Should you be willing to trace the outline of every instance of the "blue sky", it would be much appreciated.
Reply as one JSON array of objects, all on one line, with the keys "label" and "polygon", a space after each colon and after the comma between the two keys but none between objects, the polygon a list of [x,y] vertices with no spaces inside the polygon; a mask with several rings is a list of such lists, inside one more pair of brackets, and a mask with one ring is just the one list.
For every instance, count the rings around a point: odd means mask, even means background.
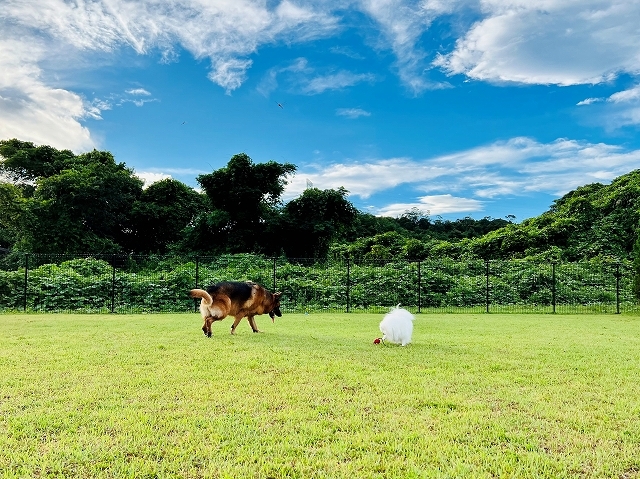
[{"label": "blue sky", "polygon": [[583,184],[606,182],[640,167],[640,2],[627,0],[361,0],[357,1],[295,0],[175,0],[170,3],[146,0],[3,0],[0,4],[0,139],[14,138],[82,152],[95,148],[110,151],[148,182],[170,176],[197,188],[196,176],[225,166],[233,154],[245,152],[257,163],[271,160],[297,164],[297,174],[289,180],[283,200],[298,197],[309,180],[319,189],[346,187],[351,202],[362,211],[395,217],[412,208],[447,219],[515,216],[517,221],[541,214],[561,195]]}]

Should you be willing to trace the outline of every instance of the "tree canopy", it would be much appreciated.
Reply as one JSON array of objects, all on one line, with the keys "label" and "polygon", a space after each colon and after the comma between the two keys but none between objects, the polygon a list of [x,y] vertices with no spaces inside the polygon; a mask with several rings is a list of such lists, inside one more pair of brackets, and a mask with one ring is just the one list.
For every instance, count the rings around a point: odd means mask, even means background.
[{"label": "tree canopy", "polygon": [[[282,164],[272,161],[256,164],[244,152],[233,156],[225,167],[208,174],[198,176],[197,180],[209,199],[212,211],[199,219],[198,231],[202,234],[215,238],[211,243],[212,249],[220,250],[220,247],[228,252],[247,252],[261,249],[260,235],[264,233],[266,226],[266,219],[280,203],[286,182],[286,176],[295,172],[296,166],[289,163]],[[198,245],[203,244],[203,238],[193,238]]]},{"label": "tree canopy", "polygon": [[309,188],[304,191],[302,195],[286,204],[283,211],[284,234],[283,239],[283,248],[287,256],[301,258],[325,258],[333,241],[338,238],[342,237],[357,215],[359,211],[346,199],[348,192],[345,188],[322,190],[315,188]]},{"label": "tree canopy", "polygon": [[0,141],[0,247],[27,252],[58,253],[110,253],[115,252],[196,254],[253,253],[322,259],[330,255],[347,255],[383,259],[398,257],[413,259],[436,258],[551,258],[561,260],[574,260],[598,257],[635,258],[639,276],[640,169],[623,175],[606,185],[595,183],[580,187],[555,200],[547,212],[515,224],[514,217],[446,220],[415,209],[407,211],[398,218],[380,217],[359,211],[348,201],[348,190],[308,188],[298,197],[284,203],[281,198],[289,177],[297,170],[295,164],[274,162],[256,163],[245,153],[234,155],[225,167],[197,177],[203,193],[173,179],[163,180],[143,189],[143,182],[123,163],[117,163],[111,153],[97,150],[77,155],[72,152],[13,139]]}]

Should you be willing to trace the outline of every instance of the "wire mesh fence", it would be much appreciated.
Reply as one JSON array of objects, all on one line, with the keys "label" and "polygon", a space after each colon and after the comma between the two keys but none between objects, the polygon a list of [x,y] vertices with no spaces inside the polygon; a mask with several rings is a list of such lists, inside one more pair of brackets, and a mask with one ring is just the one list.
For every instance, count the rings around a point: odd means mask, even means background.
[{"label": "wire mesh fence", "polygon": [[596,260],[572,263],[558,263],[517,260],[471,260],[467,261],[439,260],[376,260],[351,258],[321,262],[310,259],[291,259],[244,255],[180,258],[163,256],[119,255],[72,256],[24,254],[0,262],[0,311],[125,313],[148,312],[194,312],[198,306],[188,295],[189,290],[226,280],[254,281],[273,291],[282,291],[282,312],[384,312],[399,304],[415,313],[441,312],[496,313],[620,313],[640,310],[638,299],[633,294],[633,270],[630,261]]}]

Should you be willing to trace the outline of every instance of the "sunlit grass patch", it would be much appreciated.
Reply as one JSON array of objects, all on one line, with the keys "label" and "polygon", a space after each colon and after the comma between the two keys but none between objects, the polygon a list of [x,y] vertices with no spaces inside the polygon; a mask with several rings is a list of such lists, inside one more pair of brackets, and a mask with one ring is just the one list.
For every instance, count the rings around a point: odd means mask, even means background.
[{"label": "sunlit grass patch", "polygon": [[244,321],[233,336],[229,335],[230,319],[214,324],[213,339],[202,336],[199,314],[149,315],[39,315],[0,315],[0,474],[4,477],[297,477],[301,478],[516,477],[640,477],[640,400],[636,390],[640,363],[640,317],[614,315],[417,315],[411,346],[374,345],[381,314],[288,314],[271,323],[266,316],[256,318],[264,334],[254,334]]}]

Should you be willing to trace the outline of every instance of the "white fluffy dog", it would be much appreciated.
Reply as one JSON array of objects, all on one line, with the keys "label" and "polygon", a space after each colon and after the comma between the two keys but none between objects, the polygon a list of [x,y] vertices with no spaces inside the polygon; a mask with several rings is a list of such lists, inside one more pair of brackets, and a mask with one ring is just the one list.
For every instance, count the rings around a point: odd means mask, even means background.
[{"label": "white fluffy dog", "polygon": [[384,341],[386,340],[392,343],[404,346],[411,342],[414,316],[407,310],[399,307],[399,304],[398,306],[385,315],[379,326],[383,335],[381,339]]}]

